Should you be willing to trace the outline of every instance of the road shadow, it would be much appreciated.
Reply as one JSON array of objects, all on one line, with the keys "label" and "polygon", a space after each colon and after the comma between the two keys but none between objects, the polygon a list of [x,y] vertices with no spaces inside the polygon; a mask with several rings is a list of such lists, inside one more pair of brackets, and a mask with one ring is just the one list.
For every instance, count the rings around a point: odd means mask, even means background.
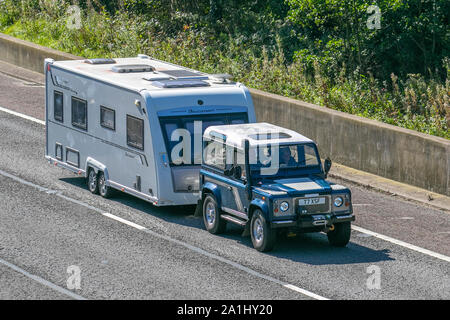
[{"label": "road shadow", "polygon": [[[312,233],[298,234],[294,237],[278,236],[274,250],[265,254],[275,257],[312,265],[334,265],[347,264],[370,263],[376,263],[384,261],[394,261],[395,259],[389,256],[389,249],[375,250],[354,242],[357,238],[357,232],[352,232],[352,237],[349,244],[343,248],[330,246],[326,234],[322,233]],[[241,237],[242,229],[235,225],[227,227],[226,233],[219,235],[234,240],[249,247],[252,247],[251,237]]]},{"label": "road shadow", "polygon": [[[390,251],[386,249],[380,250],[376,250],[357,244],[353,241],[358,233],[353,232],[351,242],[344,248],[332,247],[328,242],[327,236],[322,233],[317,233],[299,234],[294,237],[278,237],[276,245],[273,251],[264,254],[279,258],[312,265],[326,265],[368,263],[375,263],[385,261],[391,261],[396,260],[389,256]],[[170,223],[186,226],[193,228],[204,230],[202,218],[194,216],[195,206],[183,206],[157,207],[145,201],[122,192],[116,191],[112,197],[108,201],[116,202],[134,209],[156,217]],[[243,228],[228,223],[226,233],[216,236],[233,240],[252,249],[251,237],[241,237]],[[66,177],[59,180],[83,189],[87,191],[85,179],[77,177]]]},{"label": "road shadow", "polygon": [[[108,201],[117,203],[159,218],[165,221],[195,228],[202,228],[203,224],[202,220],[194,216],[196,205],[191,205],[160,207],[155,206],[148,202],[123,192],[115,190],[112,196]],[[66,177],[58,179],[63,182],[64,182],[88,192],[85,179],[80,177]]]}]

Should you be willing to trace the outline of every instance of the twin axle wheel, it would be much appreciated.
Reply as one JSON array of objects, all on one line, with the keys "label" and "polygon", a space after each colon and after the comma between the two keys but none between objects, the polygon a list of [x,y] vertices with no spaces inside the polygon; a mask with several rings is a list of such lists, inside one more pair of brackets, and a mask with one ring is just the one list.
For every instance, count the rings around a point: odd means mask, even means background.
[{"label": "twin axle wheel", "polygon": [[101,171],[100,170],[97,174],[92,168],[90,168],[88,174],[88,178],[87,182],[89,190],[94,194],[100,194],[101,196],[105,198],[109,198],[112,194],[113,191],[112,188],[106,185],[106,180],[103,172]]},{"label": "twin axle wheel", "polygon": [[[256,209],[253,213],[250,223],[250,233],[253,246],[257,251],[266,252],[272,250],[276,242],[277,234],[277,230],[270,227],[261,210]],[[206,230],[213,234],[223,233],[226,228],[226,221],[220,217],[220,209],[218,206],[216,198],[212,194],[207,194],[203,202],[203,219]],[[350,222],[344,222],[335,225],[334,230],[327,233],[328,240],[331,245],[339,247],[345,247],[349,242],[351,234],[351,226]]]}]

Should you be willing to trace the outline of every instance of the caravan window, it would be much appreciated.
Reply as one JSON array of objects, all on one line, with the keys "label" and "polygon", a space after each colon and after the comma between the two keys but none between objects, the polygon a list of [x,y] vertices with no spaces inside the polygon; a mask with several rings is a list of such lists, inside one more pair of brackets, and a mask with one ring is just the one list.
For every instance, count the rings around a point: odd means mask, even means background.
[{"label": "caravan window", "polygon": [[102,106],[100,106],[100,125],[108,129],[115,130],[115,110]]},{"label": "caravan window", "polygon": [[58,91],[54,91],[54,119],[58,121],[63,122],[63,93]]},{"label": "caravan window", "polygon": [[132,147],[144,150],[144,121],[141,119],[128,115],[127,116],[127,144]]},{"label": "caravan window", "polygon": [[72,125],[75,127],[85,130],[87,130],[87,101],[72,97]]}]

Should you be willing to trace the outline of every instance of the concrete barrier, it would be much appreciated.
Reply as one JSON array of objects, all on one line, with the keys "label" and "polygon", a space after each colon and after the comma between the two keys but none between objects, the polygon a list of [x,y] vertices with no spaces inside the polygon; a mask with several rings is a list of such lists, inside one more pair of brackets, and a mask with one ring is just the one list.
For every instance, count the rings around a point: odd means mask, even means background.
[{"label": "concrete barrier", "polygon": [[252,89],[251,92],[254,102],[258,121],[265,121],[295,130],[317,141],[322,158],[328,156],[338,163],[364,171],[450,196],[450,141],[445,139],[390,125],[337,111],[300,101]]},{"label": "concrete barrier", "polygon": [[22,40],[0,33],[0,60],[31,70],[42,73],[44,67],[43,62],[45,58],[52,58],[56,60],[62,60],[81,59],[81,58],[70,54],[48,48],[26,41]]},{"label": "concrete barrier", "polygon": [[[318,143],[322,158],[328,156],[338,163],[360,170],[450,196],[450,140],[428,135],[318,106],[258,90],[251,89],[258,121],[265,121],[289,128],[299,132],[315,140]],[[59,60],[82,59],[75,56],[20,40],[0,33],[0,59],[13,64],[39,72],[43,73],[43,59],[49,57]]]}]

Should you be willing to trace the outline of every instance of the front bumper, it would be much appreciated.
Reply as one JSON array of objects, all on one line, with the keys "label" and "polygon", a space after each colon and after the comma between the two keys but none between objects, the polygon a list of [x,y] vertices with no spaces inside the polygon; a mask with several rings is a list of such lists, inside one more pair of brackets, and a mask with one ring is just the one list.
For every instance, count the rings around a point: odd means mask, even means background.
[{"label": "front bumper", "polygon": [[355,216],[351,213],[342,213],[338,215],[332,214],[303,215],[299,215],[295,220],[274,220],[270,223],[272,228],[279,228],[292,227],[305,229],[330,226],[334,224],[339,223],[351,221],[355,221]]}]

